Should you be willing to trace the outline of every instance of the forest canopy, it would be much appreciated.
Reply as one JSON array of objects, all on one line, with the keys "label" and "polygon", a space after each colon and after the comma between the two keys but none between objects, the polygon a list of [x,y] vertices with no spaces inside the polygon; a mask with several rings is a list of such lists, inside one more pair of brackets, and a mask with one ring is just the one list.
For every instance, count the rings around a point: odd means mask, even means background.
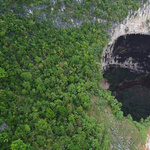
[{"label": "forest canopy", "polygon": [[[123,115],[121,108],[121,104],[117,102],[111,94],[100,87],[100,82],[103,77],[101,67],[101,59],[104,46],[107,45],[109,37],[106,29],[108,28],[107,24],[99,23],[98,22],[90,23],[84,22],[81,27],[77,28],[73,27],[63,28],[59,29],[54,27],[52,23],[44,21],[40,23],[38,20],[17,15],[5,7],[10,5],[14,2],[8,0],[2,3],[4,14],[1,10],[0,19],[0,141],[1,149],[24,150],[29,149],[58,149],[78,150],[85,149],[108,149],[110,142],[110,136],[108,127],[103,122],[99,123],[92,117],[87,114],[87,111],[91,108],[93,97],[97,97],[99,101],[104,100],[111,108],[114,114],[118,119],[122,119]],[[108,14],[103,14],[102,18],[109,16],[112,8],[115,16],[121,15],[118,10],[121,7],[134,9],[134,7],[140,7],[136,0],[131,2],[138,5],[136,6],[130,4],[131,0],[127,1],[118,1],[107,8],[107,4],[111,1],[102,1],[96,0],[90,1],[86,0],[83,8],[88,9],[91,4],[98,7],[94,13],[101,16],[99,7],[103,7]],[[30,1],[19,0],[18,4],[23,3],[30,4]],[[67,6],[71,0],[64,0],[64,2]],[[6,126],[4,131],[1,126],[5,124]],[[38,4],[42,3],[42,1],[34,1]],[[143,126],[138,125],[140,130]],[[107,19],[111,20],[114,18],[109,18]]]}]

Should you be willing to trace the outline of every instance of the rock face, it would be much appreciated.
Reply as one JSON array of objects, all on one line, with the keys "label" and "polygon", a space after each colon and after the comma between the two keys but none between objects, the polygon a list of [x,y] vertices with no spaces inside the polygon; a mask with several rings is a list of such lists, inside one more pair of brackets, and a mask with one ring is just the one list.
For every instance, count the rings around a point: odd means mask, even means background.
[{"label": "rock face", "polygon": [[148,2],[141,7],[136,11],[134,12],[130,11],[128,16],[125,18],[123,22],[114,24],[110,30],[108,31],[111,38],[110,39],[108,44],[105,48],[103,53],[102,68],[104,71],[108,69],[106,68],[109,68],[109,65],[117,65],[124,68],[129,68],[136,71],[139,70],[141,73],[142,69],[141,67],[140,69],[140,65],[138,65],[136,61],[133,66],[132,57],[128,57],[124,62],[120,63],[117,61],[118,57],[116,54],[115,58],[113,54],[114,50],[115,44],[117,40],[120,37],[124,37],[125,39],[127,35],[133,34],[150,35],[149,24],[150,26],[150,0],[148,0]]},{"label": "rock face", "polygon": [[107,90],[108,90],[110,85],[107,80],[108,79],[103,79],[101,82],[101,87],[102,87]]},{"label": "rock face", "polygon": [[150,150],[150,131],[148,131],[147,134],[147,138],[146,143],[142,148],[145,150]]},{"label": "rock face", "polygon": [[1,126],[0,124],[0,131],[4,131],[5,129],[10,130],[12,128],[10,127],[4,122]]},{"label": "rock face", "polygon": [[[68,10],[66,11],[67,8],[64,3],[63,0],[60,0],[61,2],[60,8],[57,11],[57,13],[53,14],[55,10],[54,11],[55,5],[58,0],[50,0],[50,3],[51,9],[49,10],[49,5],[44,4],[40,4],[37,6],[36,6],[33,4],[29,5],[29,6],[21,4],[20,5],[16,7],[14,2],[10,7],[8,7],[11,11],[20,16],[27,17],[32,17],[34,16],[34,19],[41,21],[47,21],[52,22],[55,27],[60,28],[74,27],[78,27],[82,25],[85,20],[85,19],[78,19],[70,16],[72,15],[73,10]],[[98,21],[99,23],[103,23],[106,21],[96,17],[92,17],[89,19],[86,17],[85,16],[87,22],[89,22],[89,23]],[[76,3],[80,5],[83,1],[84,0],[75,0],[75,4]],[[23,11],[19,12],[17,9],[17,7]],[[62,20],[63,16],[65,19],[67,16],[67,20],[66,18],[65,21]],[[49,11],[44,11],[48,9]],[[34,14],[35,14],[37,15],[33,15]]]},{"label": "rock face", "polygon": [[110,47],[110,51],[112,52],[106,53],[103,59],[103,60],[106,66],[104,66],[104,70],[107,70],[109,67],[116,66],[123,68],[127,68],[131,70],[132,71],[140,73],[149,73],[150,71],[150,36],[148,35],[134,34],[130,34],[132,35],[126,35],[126,37],[122,36],[118,38],[116,42]]}]

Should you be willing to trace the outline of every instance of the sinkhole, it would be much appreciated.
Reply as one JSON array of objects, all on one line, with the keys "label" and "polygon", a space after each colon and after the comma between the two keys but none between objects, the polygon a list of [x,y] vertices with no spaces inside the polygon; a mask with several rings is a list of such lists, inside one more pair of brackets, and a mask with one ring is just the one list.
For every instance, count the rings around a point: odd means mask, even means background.
[{"label": "sinkhole", "polygon": [[150,117],[150,36],[148,35],[134,34],[130,34],[132,35],[127,35],[121,36],[116,40],[114,44],[108,46],[103,57],[103,68],[104,72],[103,76],[107,81],[107,85],[109,82],[109,89],[118,101],[122,103],[122,111],[124,112],[124,116],[131,114],[132,118],[136,121],[140,121],[141,118],[146,119],[149,115]]}]

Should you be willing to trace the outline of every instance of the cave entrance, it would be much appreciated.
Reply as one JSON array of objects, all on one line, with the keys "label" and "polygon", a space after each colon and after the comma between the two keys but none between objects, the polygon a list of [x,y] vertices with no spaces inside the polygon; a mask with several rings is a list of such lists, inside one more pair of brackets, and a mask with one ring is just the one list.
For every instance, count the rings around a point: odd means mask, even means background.
[{"label": "cave entrance", "polygon": [[132,35],[127,35],[119,37],[113,45],[112,45],[110,50],[106,51],[104,58],[105,63],[104,76],[107,80],[110,85],[109,89],[118,101],[122,103],[122,111],[124,112],[124,116],[131,114],[133,120],[140,121],[141,118],[146,119],[149,115],[150,117],[150,36],[148,35],[134,34]]}]

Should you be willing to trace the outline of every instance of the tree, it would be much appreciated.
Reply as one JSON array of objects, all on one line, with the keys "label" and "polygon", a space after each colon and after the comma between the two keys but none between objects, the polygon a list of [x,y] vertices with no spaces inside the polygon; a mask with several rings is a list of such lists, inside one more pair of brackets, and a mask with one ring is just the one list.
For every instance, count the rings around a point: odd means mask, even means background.
[{"label": "tree", "polygon": [[28,91],[30,91],[31,87],[30,82],[28,81],[23,81],[23,84],[22,84],[24,88]]},{"label": "tree", "polygon": [[75,133],[75,129],[73,124],[70,122],[68,125],[67,130],[68,134],[73,135],[71,134]]},{"label": "tree", "polygon": [[6,71],[2,68],[0,66],[0,78],[4,78],[9,76],[8,75]]},{"label": "tree", "polygon": [[26,150],[27,145],[20,139],[16,140],[11,143],[11,149],[14,150]]},{"label": "tree", "polygon": [[23,72],[21,75],[21,76],[24,80],[28,81],[32,80],[32,74],[29,72]]},{"label": "tree", "polygon": [[35,127],[36,131],[40,133],[41,134],[45,134],[46,133],[47,134],[51,129],[50,125],[43,119],[39,119],[37,123],[35,123]]},{"label": "tree", "polygon": [[55,114],[53,110],[51,108],[47,108],[46,113],[46,117],[47,119],[51,119],[55,118]]},{"label": "tree", "polygon": [[72,76],[70,76],[68,80],[69,82],[73,83],[74,81],[74,77]]}]

